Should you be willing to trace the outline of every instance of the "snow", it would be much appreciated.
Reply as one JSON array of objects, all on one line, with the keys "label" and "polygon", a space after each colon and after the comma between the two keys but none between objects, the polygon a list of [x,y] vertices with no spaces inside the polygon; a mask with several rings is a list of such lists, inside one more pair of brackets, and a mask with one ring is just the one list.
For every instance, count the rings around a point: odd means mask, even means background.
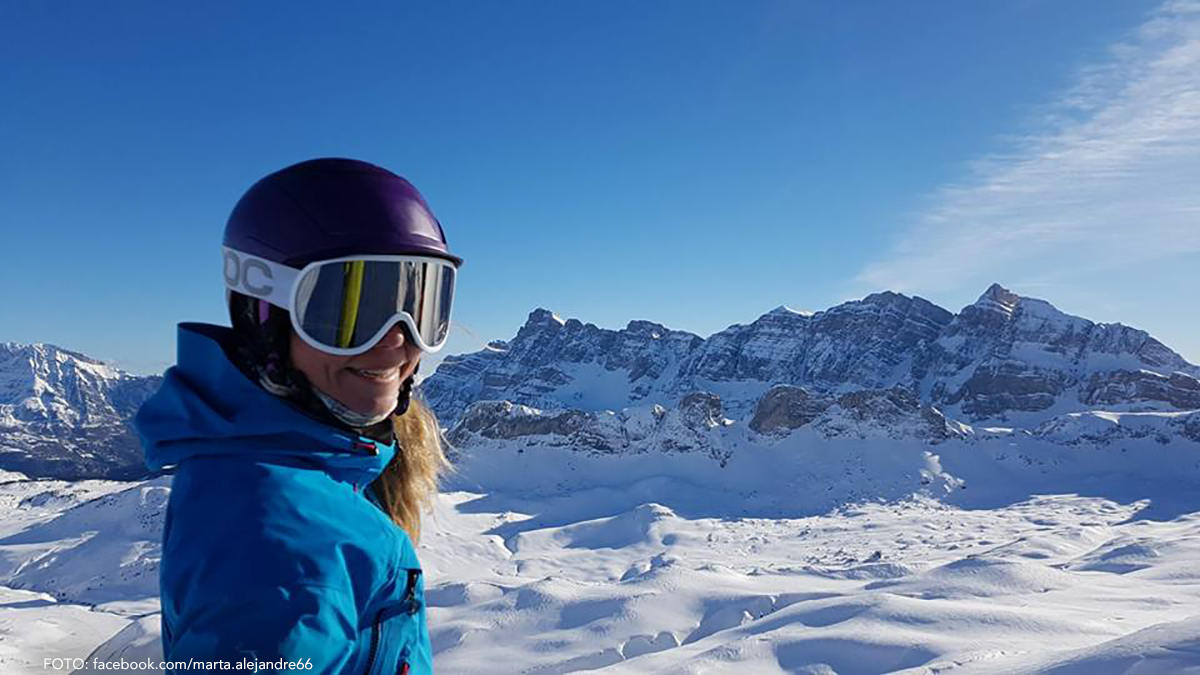
[{"label": "snow", "polygon": [[[152,554],[160,537],[160,527],[151,527],[140,537],[135,534],[137,520],[126,497],[131,484],[108,481],[56,481],[30,480],[6,471],[0,484],[0,605],[0,673],[44,673],[44,658],[81,658],[129,625],[131,613],[153,613],[157,624],[157,555]],[[137,584],[120,581],[122,571],[150,568]],[[163,488],[163,481],[134,485],[132,495]],[[132,601],[121,600],[109,605],[93,606],[93,602],[117,595],[128,596]],[[150,511],[161,511],[161,505],[150,503]],[[53,569],[63,574],[62,580],[50,574]]]},{"label": "snow", "polygon": [[[1200,445],[1174,436],[1166,445],[1147,434],[1071,444],[1009,428],[975,429],[971,436],[937,444],[881,438],[824,439],[808,428],[764,441],[738,424],[720,431],[729,454],[724,467],[705,452],[656,451],[600,455],[509,441],[481,441],[461,450],[458,469],[438,498],[419,548],[426,569],[429,622],[439,673],[603,673],[1019,673],[1200,672],[1200,491]],[[40,674],[43,657],[158,659],[157,548],[169,478],[133,483],[38,481],[7,474],[0,490],[0,672]],[[1187,414],[1097,412],[1066,416],[1060,423],[1095,428],[1157,429],[1186,418]],[[623,412],[631,421],[665,413],[648,406]]]},{"label": "snow", "polygon": [[1026,297],[1021,297],[1019,302],[1022,310],[1022,323],[1035,326],[1043,330],[1049,329],[1055,332],[1080,332],[1093,325],[1093,322],[1083,318],[1064,313],[1045,300]]},{"label": "snow", "polygon": [[[807,518],[688,518],[662,505],[644,505],[604,517],[555,525],[542,518],[521,519],[508,509],[498,530],[517,533],[522,545],[495,552],[487,571],[481,574],[480,561],[432,553],[470,529],[465,519],[488,524],[502,507],[495,494],[448,493],[439,505],[436,529],[423,554],[431,575],[456,577],[455,588],[487,588],[472,598],[460,590],[450,602],[431,601],[430,619],[441,670],[481,674],[499,663],[512,664],[511,672],[569,672],[586,667],[613,673],[788,672],[874,673],[982,662],[985,672],[1008,672],[1006,662],[1036,654],[1043,662],[1072,657],[1076,650],[1103,644],[1141,629],[1186,619],[1200,592],[1194,580],[1182,583],[1070,568],[1072,559],[1087,560],[1121,530],[1160,531],[1163,539],[1196,536],[1200,522],[1191,517],[1172,523],[1128,522],[1140,507],[1087,497],[1042,497],[998,509],[966,510],[922,499],[885,504],[867,503]],[[1165,557],[1184,565],[1200,551],[1199,543],[1186,540]],[[471,508],[482,498],[499,509]]]},{"label": "snow", "polygon": [[1199,414],[1195,411],[1183,412],[1141,412],[1090,411],[1079,413],[1069,413],[1050,420],[1039,427],[1036,433],[1041,437],[1071,444],[1086,443],[1105,444],[1117,439],[1153,437],[1165,443],[1170,442],[1174,428]]},{"label": "snow", "polygon": [[43,669],[44,659],[84,656],[125,626],[129,622],[120,616],[94,611],[83,605],[57,603],[53,597],[47,594],[0,587],[0,671],[8,674],[56,672]]},{"label": "snow", "polygon": [[570,408],[593,411],[604,410],[616,411],[628,405],[630,398],[630,389],[629,374],[623,370],[606,370],[602,365],[595,363],[568,363],[561,366],[562,373],[568,378],[569,382],[558,389],[555,395],[557,399]]},{"label": "snow", "polygon": [[810,310],[803,310],[795,309],[786,305],[782,305],[771,311],[774,312],[782,312],[797,315],[804,317],[811,317],[817,313]]}]

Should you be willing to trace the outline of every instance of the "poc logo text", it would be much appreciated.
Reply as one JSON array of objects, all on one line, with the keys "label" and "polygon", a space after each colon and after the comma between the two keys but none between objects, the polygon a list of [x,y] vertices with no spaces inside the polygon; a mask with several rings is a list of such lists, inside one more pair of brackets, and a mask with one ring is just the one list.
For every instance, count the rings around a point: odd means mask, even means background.
[{"label": "poc logo text", "polygon": [[269,267],[262,261],[254,259],[241,259],[236,252],[225,248],[224,255],[224,277],[228,286],[256,296],[269,296],[274,289],[273,285],[266,283],[274,278]]}]

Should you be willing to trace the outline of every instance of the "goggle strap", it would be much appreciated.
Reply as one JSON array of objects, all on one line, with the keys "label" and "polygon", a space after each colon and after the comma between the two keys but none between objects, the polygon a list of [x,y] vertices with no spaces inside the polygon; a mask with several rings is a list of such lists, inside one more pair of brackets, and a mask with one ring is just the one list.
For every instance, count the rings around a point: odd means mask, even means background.
[{"label": "goggle strap", "polygon": [[229,290],[266,301],[290,312],[292,290],[300,271],[284,265],[223,246],[224,276],[226,285]]}]

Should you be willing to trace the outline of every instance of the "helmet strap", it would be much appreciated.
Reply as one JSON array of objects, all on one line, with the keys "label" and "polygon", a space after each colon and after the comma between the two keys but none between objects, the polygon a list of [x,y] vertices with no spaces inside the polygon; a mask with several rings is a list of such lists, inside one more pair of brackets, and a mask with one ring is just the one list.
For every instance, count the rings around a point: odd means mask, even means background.
[{"label": "helmet strap", "polygon": [[413,372],[403,383],[399,389],[397,405],[392,415],[402,415],[406,413],[409,407],[416,375],[420,367],[419,360]]}]

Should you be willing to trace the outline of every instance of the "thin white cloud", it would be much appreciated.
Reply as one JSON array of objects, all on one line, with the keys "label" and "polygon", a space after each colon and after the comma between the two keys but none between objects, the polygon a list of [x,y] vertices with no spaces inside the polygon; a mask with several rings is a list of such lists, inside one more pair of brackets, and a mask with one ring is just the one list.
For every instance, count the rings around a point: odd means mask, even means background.
[{"label": "thin white cloud", "polygon": [[868,264],[853,281],[862,289],[928,293],[979,286],[991,281],[1027,277],[1068,281],[1074,272],[1094,275],[1099,270],[1128,270],[1171,256],[1200,251],[1200,0],[1169,1],[1125,43],[1113,46],[1108,60],[1082,70],[1074,86],[1028,121],[1032,133],[1013,139],[1009,153],[981,159],[972,166],[968,180],[943,187],[930,197],[928,208],[917,214],[886,257]]}]

